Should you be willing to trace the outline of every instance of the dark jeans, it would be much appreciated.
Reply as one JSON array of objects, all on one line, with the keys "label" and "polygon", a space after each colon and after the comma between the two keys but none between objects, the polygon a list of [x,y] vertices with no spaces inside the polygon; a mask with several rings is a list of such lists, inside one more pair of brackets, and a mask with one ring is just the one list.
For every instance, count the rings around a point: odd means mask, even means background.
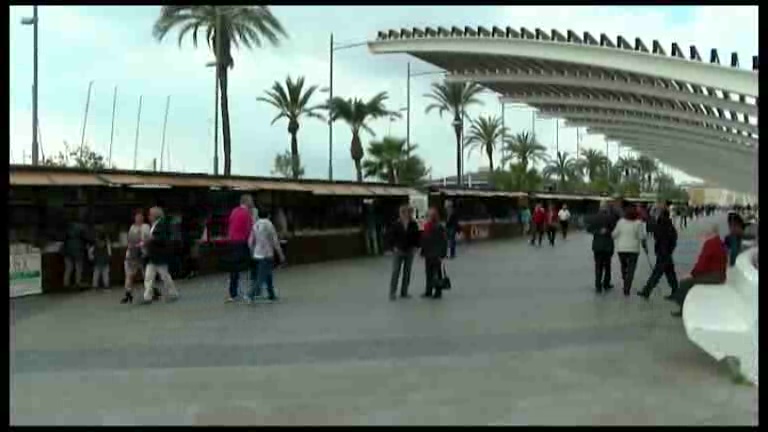
[{"label": "dark jeans", "polygon": [[439,258],[425,258],[426,291],[425,295],[440,299],[442,290],[438,282],[442,276],[441,259]]},{"label": "dark jeans", "polygon": [[651,274],[643,290],[644,293],[650,294],[658,284],[662,276],[665,275],[669,286],[674,294],[678,288],[678,283],[673,258],[671,255],[657,255],[655,264]]},{"label": "dark jeans", "polygon": [[400,295],[405,297],[408,293],[408,289],[410,281],[412,264],[414,257],[413,251],[405,252],[399,251],[395,251],[393,257],[393,266],[390,284],[390,296],[393,297],[396,295],[397,285],[400,278],[400,271],[402,266],[402,281]]},{"label": "dark jeans", "polygon": [[261,295],[261,291],[264,285],[266,285],[268,296],[268,298],[272,300],[276,299],[273,282],[273,272],[274,262],[273,258],[260,258],[254,260],[253,264],[250,271],[251,286],[246,297],[252,299]]},{"label": "dark jeans", "polygon": [[620,263],[623,283],[623,289],[625,293],[630,292],[638,261],[639,253],[629,252],[619,252],[618,255]]},{"label": "dark jeans", "polygon": [[599,252],[593,251],[595,266],[595,287],[597,291],[605,290],[609,288],[611,277],[611,264],[613,253],[611,252]]},{"label": "dark jeans", "polygon": [[537,238],[539,247],[541,245],[544,233],[544,226],[542,225],[533,224],[531,228],[531,236],[530,245],[534,245],[536,241]]},{"label": "dark jeans", "polygon": [[456,252],[456,245],[457,229],[455,228],[448,228],[447,231],[448,239],[448,243],[450,256],[451,258],[455,258]]},{"label": "dark jeans", "polygon": [[551,246],[555,246],[556,232],[556,227],[553,225],[551,225],[547,227],[547,234],[548,240]]},{"label": "dark jeans", "polygon": [[227,268],[230,274],[229,289],[229,294],[230,298],[237,298],[239,294],[239,289],[240,273],[246,271],[250,265],[250,251],[246,242],[236,242],[229,245],[228,255],[226,260]]},{"label": "dark jeans", "polygon": [[725,283],[724,282],[718,273],[708,274],[696,276],[698,277],[685,278],[679,281],[678,289],[673,292],[672,299],[676,303],[682,307],[686,297],[691,288],[696,285],[712,285]]},{"label": "dark jeans", "polygon": [[569,221],[560,221],[562,234],[563,239],[565,239],[567,238],[569,223]]}]

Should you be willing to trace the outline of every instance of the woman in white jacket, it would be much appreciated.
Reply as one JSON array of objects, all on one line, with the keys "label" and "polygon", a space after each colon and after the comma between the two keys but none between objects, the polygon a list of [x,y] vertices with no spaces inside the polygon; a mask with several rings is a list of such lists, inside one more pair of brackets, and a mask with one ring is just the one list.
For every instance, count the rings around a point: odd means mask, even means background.
[{"label": "woman in white jacket", "polygon": [[623,282],[623,291],[625,296],[629,296],[639,255],[641,248],[647,252],[646,235],[645,229],[642,222],[638,218],[637,210],[633,207],[629,207],[625,209],[623,218],[618,221],[612,233],[615,244],[615,248],[619,257]]}]

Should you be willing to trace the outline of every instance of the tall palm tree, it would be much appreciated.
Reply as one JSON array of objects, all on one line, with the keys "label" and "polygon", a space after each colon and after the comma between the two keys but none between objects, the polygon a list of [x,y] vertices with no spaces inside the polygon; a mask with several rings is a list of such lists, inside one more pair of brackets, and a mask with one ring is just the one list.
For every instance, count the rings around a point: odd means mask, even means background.
[{"label": "tall palm tree", "polygon": [[633,157],[629,156],[622,156],[616,161],[615,168],[620,171],[624,180],[628,181],[636,179],[639,171],[638,166],[637,160]]},{"label": "tall palm tree", "polygon": [[523,191],[528,192],[538,190],[541,188],[544,180],[541,174],[533,167],[527,169],[520,163],[510,165],[510,173],[512,176],[512,183],[513,185],[512,190],[517,191]]},{"label": "tall palm tree", "polygon": [[270,90],[265,91],[267,97],[260,97],[256,100],[268,103],[278,110],[278,115],[272,120],[272,124],[284,117],[288,120],[288,132],[291,137],[291,159],[292,175],[294,179],[299,179],[299,157],[297,133],[300,127],[299,119],[303,116],[325,120],[319,111],[326,108],[325,104],[314,106],[309,105],[310,99],[317,89],[316,85],[310,86],[304,92],[304,76],[300,77],[294,82],[289,75],[285,82],[285,86],[276,81]]},{"label": "tall palm tree", "polygon": [[191,34],[193,46],[197,47],[198,32],[204,32],[207,44],[215,56],[218,75],[218,83],[221,93],[221,105],[224,163],[224,175],[231,175],[231,145],[230,120],[228,106],[228,69],[233,67],[232,47],[238,48],[241,44],[247,48],[260,47],[264,39],[274,45],[278,44],[280,36],[287,37],[283,27],[267,6],[163,6],[159,17],[153,26],[153,36],[160,41],[173,29],[178,29],[178,42],[180,47],[185,36]]},{"label": "tall palm tree", "polygon": [[365,130],[374,137],[375,133],[367,124],[368,121],[390,116],[400,117],[400,113],[387,110],[384,104],[384,102],[388,97],[386,92],[381,92],[366,102],[358,98],[353,99],[333,98],[329,103],[328,107],[332,121],[340,119],[348,124],[352,133],[352,138],[350,150],[351,156],[355,164],[358,182],[363,182],[363,173],[361,163],[364,153],[360,136],[360,131]]},{"label": "tall palm tree", "polygon": [[535,137],[527,132],[523,132],[515,135],[505,142],[505,152],[508,154],[502,160],[502,164],[506,164],[508,160],[516,159],[522,167],[524,171],[528,171],[529,166],[537,162],[543,162],[547,160],[547,148],[536,141]]},{"label": "tall palm tree", "polygon": [[477,148],[485,152],[488,158],[490,171],[494,172],[493,154],[497,142],[502,142],[506,138],[507,130],[502,124],[501,118],[498,117],[482,116],[477,119],[471,121],[471,125],[466,138],[465,142],[470,150]]},{"label": "tall palm tree", "polygon": [[653,181],[652,177],[658,173],[658,166],[657,162],[653,159],[644,155],[640,155],[637,160],[637,165],[641,178],[641,188],[644,184],[646,187],[645,191],[649,191],[653,189]]},{"label": "tall palm tree", "polygon": [[556,158],[549,163],[542,171],[543,175],[546,177],[556,177],[558,182],[558,190],[564,190],[568,184],[579,177],[580,170],[578,164],[575,159],[569,156],[567,152],[557,152]]},{"label": "tall palm tree", "polygon": [[452,125],[456,136],[456,153],[457,175],[458,183],[461,184],[461,171],[462,157],[461,140],[463,128],[463,117],[465,116],[467,108],[472,105],[483,105],[482,101],[477,96],[484,90],[481,86],[472,82],[457,83],[459,82],[442,82],[438,83],[433,83],[431,92],[424,96],[435,101],[428,105],[425,111],[428,113],[436,109],[441,117],[445,111],[453,115]]},{"label": "tall palm tree", "polygon": [[589,182],[591,183],[595,181],[600,173],[605,171],[606,163],[606,158],[604,154],[598,150],[592,149],[581,150],[581,157],[579,160],[582,170],[586,175]]}]

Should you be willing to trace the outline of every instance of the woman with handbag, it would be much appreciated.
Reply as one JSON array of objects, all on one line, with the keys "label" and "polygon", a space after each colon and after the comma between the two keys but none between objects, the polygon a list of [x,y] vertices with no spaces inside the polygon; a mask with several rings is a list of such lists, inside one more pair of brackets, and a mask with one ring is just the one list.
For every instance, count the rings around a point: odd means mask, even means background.
[{"label": "woman with handbag", "polygon": [[431,207],[428,212],[428,220],[424,226],[421,244],[421,254],[424,258],[425,263],[426,289],[423,298],[429,298],[438,299],[442,297],[442,291],[446,285],[446,281],[442,269],[442,260],[447,256],[447,233],[445,228],[440,222],[439,210],[435,207]]}]

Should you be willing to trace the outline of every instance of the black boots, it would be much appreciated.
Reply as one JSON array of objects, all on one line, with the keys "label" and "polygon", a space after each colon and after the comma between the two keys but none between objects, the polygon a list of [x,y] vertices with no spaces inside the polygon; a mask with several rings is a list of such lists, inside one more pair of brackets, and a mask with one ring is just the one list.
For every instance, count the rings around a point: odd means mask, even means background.
[{"label": "black boots", "polygon": [[129,304],[133,302],[133,297],[131,293],[132,292],[126,292],[126,293],[124,297],[121,301],[120,303],[123,304]]}]

